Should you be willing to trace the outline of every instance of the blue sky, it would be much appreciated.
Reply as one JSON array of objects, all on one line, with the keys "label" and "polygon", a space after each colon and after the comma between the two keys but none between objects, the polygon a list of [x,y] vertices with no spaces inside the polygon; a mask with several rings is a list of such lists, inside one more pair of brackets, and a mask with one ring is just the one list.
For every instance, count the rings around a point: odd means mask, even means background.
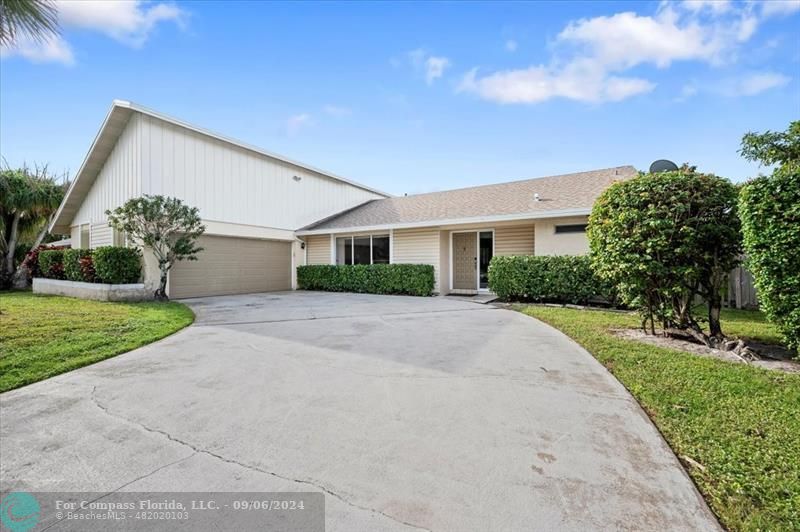
[{"label": "blue sky", "polygon": [[422,192],[628,164],[644,170],[654,159],[667,158],[740,181],[760,171],[735,153],[743,132],[781,129],[800,117],[800,0],[776,1],[766,3],[734,2],[380,3],[130,2],[126,3],[60,2],[62,37],[43,46],[24,41],[3,50],[0,65],[0,151],[10,165],[47,163],[53,171],[77,171],[113,99],[127,100],[395,194]]}]

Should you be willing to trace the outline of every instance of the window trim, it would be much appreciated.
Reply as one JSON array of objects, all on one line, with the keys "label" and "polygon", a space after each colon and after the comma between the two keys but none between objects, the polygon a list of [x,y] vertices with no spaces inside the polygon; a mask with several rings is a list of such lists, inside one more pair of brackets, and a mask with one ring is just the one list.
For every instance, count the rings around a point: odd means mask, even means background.
[{"label": "window trim", "polygon": [[355,265],[355,244],[354,239],[359,238],[369,238],[370,254],[370,265],[374,264],[373,247],[373,238],[387,238],[389,242],[389,264],[393,263],[393,236],[391,232],[387,233],[381,232],[376,233],[360,234],[331,234],[331,246],[332,264],[337,265],[348,265],[345,263],[339,264],[338,259],[338,239],[350,239],[350,257],[351,265]]}]

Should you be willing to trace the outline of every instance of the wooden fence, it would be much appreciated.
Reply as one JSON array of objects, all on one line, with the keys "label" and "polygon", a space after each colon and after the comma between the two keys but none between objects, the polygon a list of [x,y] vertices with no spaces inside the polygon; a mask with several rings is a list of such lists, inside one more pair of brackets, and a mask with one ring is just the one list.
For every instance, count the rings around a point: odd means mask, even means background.
[{"label": "wooden fence", "polygon": [[758,302],[753,275],[741,265],[729,273],[728,293],[723,296],[723,306],[733,308],[749,308],[753,309],[758,308]]}]

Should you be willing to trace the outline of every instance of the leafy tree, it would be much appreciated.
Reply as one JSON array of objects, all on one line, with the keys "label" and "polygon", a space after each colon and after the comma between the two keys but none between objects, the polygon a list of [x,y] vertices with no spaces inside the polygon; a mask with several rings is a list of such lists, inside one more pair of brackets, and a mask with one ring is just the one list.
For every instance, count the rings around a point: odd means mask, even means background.
[{"label": "leafy tree", "polygon": [[0,251],[2,255],[2,263],[0,267],[0,287],[8,287],[16,271],[19,256],[18,249],[22,243],[29,249],[34,249],[40,244],[46,235],[50,219],[56,211],[64,195],[66,182],[62,183],[55,177],[49,174],[46,167],[12,169],[7,166],[0,170]]},{"label": "leafy tree", "polygon": [[204,248],[197,246],[197,240],[205,231],[197,208],[187,206],[179,198],[145,195],[128,201],[124,205],[112,211],[106,211],[109,221],[109,225],[120,231],[124,231],[134,241],[152,250],[158,262],[160,270],[160,284],[155,293],[156,299],[167,299],[166,286],[168,273],[177,260],[197,260],[197,254]]},{"label": "leafy tree", "polygon": [[[740,251],[740,225],[736,210],[737,188],[727,180],[710,174],[698,173],[694,167],[684,165],[679,171],[643,174],[636,178],[614,184],[602,194],[593,207],[588,229],[593,266],[600,277],[616,284],[623,302],[641,311],[643,329],[654,335],[657,322],[665,333],[684,332],[709,345],[715,345],[724,339],[719,319],[722,292],[729,272],[737,264]],[[705,333],[693,311],[695,298],[699,295],[708,303],[709,334]]]},{"label": "leafy tree", "polygon": [[762,134],[749,133],[743,137],[741,153],[745,158],[767,165],[778,164],[771,176],[761,176],[743,185],[739,200],[747,267],[753,274],[761,307],[770,321],[777,325],[790,349],[800,349],[800,121],[794,121],[784,133],[767,132]]},{"label": "leafy tree", "polygon": [[744,135],[739,152],[745,159],[761,163],[762,165],[769,166],[776,164],[783,168],[788,165],[795,165],[800,164],[800,121],[793,121],[785,132],[779,132],[767,131],[763,133],[750,132]]},{"label": "leafy tree", "polygon": [[37,42],[43,42],[59,34],[57,10],[53,0],[1,0],[0,5],[0,45],[5,46],[13,45],[18,38],[22,34]]}]

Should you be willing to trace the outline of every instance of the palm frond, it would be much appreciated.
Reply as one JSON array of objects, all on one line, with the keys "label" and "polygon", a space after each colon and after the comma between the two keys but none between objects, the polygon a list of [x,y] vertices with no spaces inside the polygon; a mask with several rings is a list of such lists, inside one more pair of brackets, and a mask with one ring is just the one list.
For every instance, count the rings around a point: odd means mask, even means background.
[{"label": "palm frond", "polygon": [[52,0],[0,0],[0,45],[7,46],[13,45],[22,34],[36,42],[42,43],[59,34],[58,12],[56,6]]}]

